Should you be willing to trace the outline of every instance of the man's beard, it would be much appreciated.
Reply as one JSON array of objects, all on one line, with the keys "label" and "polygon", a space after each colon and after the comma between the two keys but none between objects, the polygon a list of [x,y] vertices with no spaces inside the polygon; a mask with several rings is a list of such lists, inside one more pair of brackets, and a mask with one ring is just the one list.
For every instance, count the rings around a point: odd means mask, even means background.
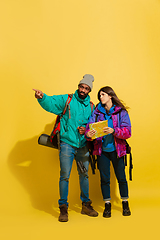
[{"label": "man's beard", "polygon": [[88,93],[86,95],[83,91],[79,91],[78,89],[78,94],[79,98],[84,99],[87,97]]}]

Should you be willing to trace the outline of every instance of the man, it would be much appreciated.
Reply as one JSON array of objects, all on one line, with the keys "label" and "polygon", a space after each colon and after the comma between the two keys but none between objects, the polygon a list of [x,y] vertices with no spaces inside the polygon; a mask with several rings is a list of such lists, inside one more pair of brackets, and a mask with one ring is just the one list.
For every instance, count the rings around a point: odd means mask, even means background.
[{"label": "man", "polygon": [[[59,221],[64,222],[68,221],[68,187],[69,179],[73,161],[75,157],[76,163],[80,161],[82,162],[87,171],[82,173],[77,164],[78,175],[79,173],[80,190],[81,192],[80,197],[82,201],[82,209],[81,213],[91,216],[98,216],[98,214],[91,205],[92,202],[89,198],[89,187],[88,174],[89,158],[89,154],[88,150],[86,146],[86,140],[84,136],[85,131],[85,127],[92,112],[89,93],[92,90],[94,78],[91,74],[85,74],[82,79],[79,83],[78,88],[73,95],[66,112],[63,116],[61,120],[60,139],[60,152],[59,156],[60,160],[60,178],[59,182],[60,198],[58,202],[60,210]],[[62,95],[58,95],[48,96],[40,90],[33,89],[35,92],[35,96],[38,100],[39,104],[47,111],[58,115],[62,114],[66,102],[68,98],[68,94]]]}]

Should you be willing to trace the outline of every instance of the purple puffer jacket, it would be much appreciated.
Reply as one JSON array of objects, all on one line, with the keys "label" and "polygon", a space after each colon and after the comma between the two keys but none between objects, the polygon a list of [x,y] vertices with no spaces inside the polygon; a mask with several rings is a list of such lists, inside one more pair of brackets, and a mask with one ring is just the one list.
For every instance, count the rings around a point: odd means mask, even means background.
[{"label": "purple puffer jacket", "polygon": [[[124,140],[129,138],[130,136],[131,138],[131,124],[129,116],[127,112],[127,111],[121,109],[120,107],[116,106],[115,105],[115,110],[112,114],[113,127],[115,131],[113,135],[114,135],[114,137],[115,145],[118,156],[119,157],[126,155],[126,145]],[[89,128],[89,124],[95,122],[96,115],[98,115],[97,120],[97,121],[101,121],[105,120],[104,115],[103,113],[99,111],[97,107],[96,108],[92,114],[87,125],[86,124],[86,128],[85,137],[86,135],[86,133],[90,130]],[[93,155],[101,155],[102,151],[102,137],[101,137],[94,140],[94,146]],[[87,140],[90,141],[91,141],[91,139],[86,137]]]}]

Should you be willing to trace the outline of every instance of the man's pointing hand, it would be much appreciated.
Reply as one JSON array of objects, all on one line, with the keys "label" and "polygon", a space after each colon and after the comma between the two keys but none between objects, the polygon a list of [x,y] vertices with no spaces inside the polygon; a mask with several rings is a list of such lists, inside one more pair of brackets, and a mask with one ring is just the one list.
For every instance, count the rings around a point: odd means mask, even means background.
[{"label": "man's pointing hand", "polygon": [[43,92],[37,89],[31,89],[35,91],[35,98],[40,99],[42,99],[44,94],[43,93]]}]

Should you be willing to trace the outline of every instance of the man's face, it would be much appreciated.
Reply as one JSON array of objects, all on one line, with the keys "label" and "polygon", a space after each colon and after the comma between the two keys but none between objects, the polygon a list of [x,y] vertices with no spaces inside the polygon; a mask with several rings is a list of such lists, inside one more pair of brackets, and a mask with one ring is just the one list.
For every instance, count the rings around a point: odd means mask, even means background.
[{"label": "man's face", "polygon": [[84,99],[85,99],[90,91],[90,87],[88,85],[84,84],[80,84],[78,87],[78,92],[79,98]]}]

